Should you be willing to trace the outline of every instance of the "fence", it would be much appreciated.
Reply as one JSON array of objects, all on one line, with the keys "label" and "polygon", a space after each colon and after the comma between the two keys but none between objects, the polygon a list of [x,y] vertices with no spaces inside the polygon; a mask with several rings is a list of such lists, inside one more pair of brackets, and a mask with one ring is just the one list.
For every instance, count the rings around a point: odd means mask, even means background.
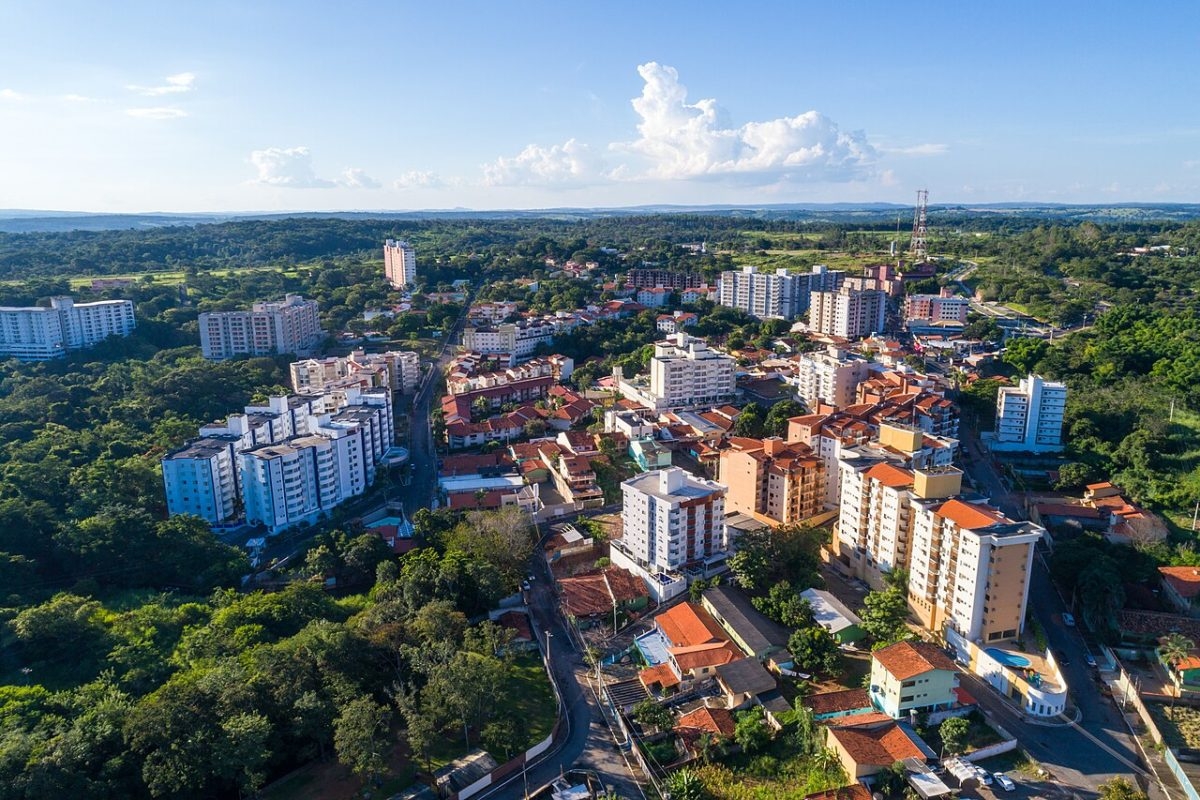
[{"label": "fence", "polygon": [[1174,751],[1168,748],[1164,753],[1164,759],[1169,768],[1180,784],[1189,800],[1200,800],[1200,795],[1193,784],[1175,755]]},{"label": "fence", "polygon": [[[968,761],[973,761],[982,760],[1017,749],[1019,743],[1014,739],[1008,739],[976,750],[962,757]],[[1200,798],[1196,798],[1193,800],[1200,800]]]}]

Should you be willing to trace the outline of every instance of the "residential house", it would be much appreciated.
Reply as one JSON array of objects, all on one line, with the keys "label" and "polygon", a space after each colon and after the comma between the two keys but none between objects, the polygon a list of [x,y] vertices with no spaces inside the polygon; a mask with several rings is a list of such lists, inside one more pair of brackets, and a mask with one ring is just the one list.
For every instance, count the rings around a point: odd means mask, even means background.
[{"label": "residential house", "polygon": [[756,658],[746,657],[716,667],[716,678],[725,696],[727,706],[731,709],[745,708],[756,703],[759,697],[777,690],[776,680]]},{"label": "residential house", "polygon": [[811,588],[801,592],[800,596],[809,603],[817,623],[830,632],[839,644],[847,644],[861,640],[866,634],[862,627],[862,620],[833,595],[825,590]]},{"label": "residential house", "polygon": [[626,613],[644,610],[648,603],[649,596],[643,583],[637,576],[625,570],[611,566],[598,571],[560,579],[558,583],[567,615],[579,626],[593,622],[601,625],[616,624],[615,616],[622,612]]},{"label": "residential house", "polygon": [[875,710],[867,690],[862,688],[854,688],[837,691],[813,694],[804,698],[803,703],[811,712],[815,721],[823,721],[834,720],[852,715],[869,713]]},{"label": "residential house", "polygon": [[832,726],[827,728],[826,739],[827,745],[838,757],[847,776],[852,780],[859,781],[889,769],[897,762],[912,758],[924,762],[935,760],[937,756],[909,726],[891,720],[852,725]]},{"label": "residential house", "polygon": [[895,719],[907,718],[911,714],[951,708],[957,701],[956,691],[960,671],[941,649],[930,643],[904,641],[872,652],[872,661],[870,694],[874,706]]},{"label": "residential house", "polygon": [[1200,594],[1200,569],[1195,567],[1175,566],[1160,566],[1158,570],[1160,574],[1163,597],[1181,613],[1193,616],[1200,616],[1200,603],[1196,602]]}]

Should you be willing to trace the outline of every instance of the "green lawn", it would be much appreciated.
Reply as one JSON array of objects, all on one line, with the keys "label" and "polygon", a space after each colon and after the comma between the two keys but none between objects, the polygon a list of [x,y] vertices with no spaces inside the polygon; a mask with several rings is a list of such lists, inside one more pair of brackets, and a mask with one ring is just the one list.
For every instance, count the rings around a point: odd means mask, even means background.
[{"label": "green lawn", "polygon": [[[182,269],[173,271],[148,271],[144,272],[98,275],[76,275],[66,276],[73,290],[88,288],[94,279],[131,279],[139,282],[146,278],[156,285],[177,285],[184,282],[185,273]],[[220,277],[236,274],[259,271],[279,271],[289,277],[298,277],[297,270],[266,266],[242,267],[204,270],[204,273]],[[7,285],[16,285],[24,283],[23,279],[2,281]]]}]

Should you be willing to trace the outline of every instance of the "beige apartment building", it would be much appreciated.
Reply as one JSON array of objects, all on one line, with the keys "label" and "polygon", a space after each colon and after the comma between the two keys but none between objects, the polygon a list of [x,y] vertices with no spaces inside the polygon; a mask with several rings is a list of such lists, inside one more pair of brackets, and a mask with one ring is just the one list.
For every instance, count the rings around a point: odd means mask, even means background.
[{"label": "beige apartment building", "polygon": [[735,437],[730,439],[730,447],[720,453],[719,481],[729,488],[726,496],[727,510],[745,513],[775,524],[787,525],[800,522],[823,512],[825,487],[823,462],[808,446],[797,443],[790,444],[779,438],[755,439]]},{"label": "beige apartment building", "polygon": [[909,582],[909,604],[924,627],[936,632],[948,626],[972,641],[990,643],[1020,638],[1026,614],[1034,548],[1046,531],[1033,523],[1012,521],[991,506],[955,498],[940,500],[931,497],[913,501],[912,554]]}]

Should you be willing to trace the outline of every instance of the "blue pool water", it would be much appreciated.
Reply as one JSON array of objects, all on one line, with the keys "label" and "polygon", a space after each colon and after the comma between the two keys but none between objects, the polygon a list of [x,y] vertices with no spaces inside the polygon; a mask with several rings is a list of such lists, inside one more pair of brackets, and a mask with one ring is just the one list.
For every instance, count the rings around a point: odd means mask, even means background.
[{"label": "blue pool water", "polygon": [[1027,668],[1031,666],[1031,662],[1024,657],[1013,653],[995,648],[986,648],[985,652],[995,660],[1000,663],[1006,666],[1016,668]]}]

